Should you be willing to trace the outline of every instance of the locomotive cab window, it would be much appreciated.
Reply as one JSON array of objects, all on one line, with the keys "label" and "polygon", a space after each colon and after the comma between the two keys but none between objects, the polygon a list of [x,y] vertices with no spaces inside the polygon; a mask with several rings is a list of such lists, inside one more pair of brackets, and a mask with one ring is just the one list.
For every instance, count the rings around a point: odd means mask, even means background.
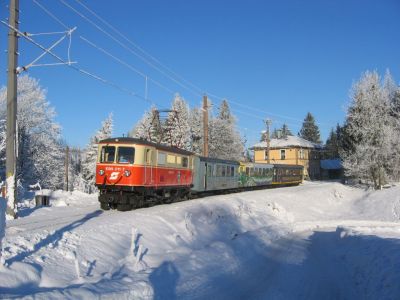
[{"label": "locomotive cab window", "polygon": [[120,163],[133,164],[134,162],[135,148],[131,147],[118,147],[118,149],[117,162]]},{"label": "locomotive cab window", "polygon": [[100,161],[100,163],[113,163],[115,158],[115,153],[116,151],[115,146],[103,146],[101,150]]}]

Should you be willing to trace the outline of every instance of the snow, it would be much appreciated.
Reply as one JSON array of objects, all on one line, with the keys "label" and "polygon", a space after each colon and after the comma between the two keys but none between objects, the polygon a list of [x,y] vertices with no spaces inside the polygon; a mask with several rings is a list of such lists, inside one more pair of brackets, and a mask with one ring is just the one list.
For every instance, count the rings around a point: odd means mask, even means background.
[{"label": "snow", "polygon": [[[270,147],[272,148],[276,148],[295,147],[310,148],[315,149],[313,148],[319,149],[322,147],[321,145],[314,143],[297,136],[296,136],[289,135],[284,138],[276,139],[270,139]],[[256,143],[252,148],[258,149],[259,148],[267,148],[267,142],[263,141],[262,142]]]},{"label": "snow", "polygon": [[7,265],[0,268],[0,298],[31,297],[57,299],[88,299],[101,297],[115,299],[202,299],[206,298],[229,299],[400,299],[400,186],[377,191],[346,186],[335,182],[305,182],[302,186],[253,191],[215,196],[126,212],[100,211],[96,195],[59,191],[51,193],[51,205],[47,207],[23,209],[19,219],[7,221],[6,236],[3,241],[3,255]]}]

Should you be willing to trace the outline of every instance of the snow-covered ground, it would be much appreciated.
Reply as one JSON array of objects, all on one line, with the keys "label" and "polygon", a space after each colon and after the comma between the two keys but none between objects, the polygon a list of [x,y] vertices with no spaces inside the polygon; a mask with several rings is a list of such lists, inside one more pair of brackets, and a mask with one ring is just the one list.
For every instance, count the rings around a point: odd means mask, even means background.
[{"label": "snow-covered ground", "polygon": [[96,196],[79,193],[56,192],[52,196],[51,207],[22,210],[20,219],[7,222],[6,238],[3,243],[6,266],[0,268],[0,298],[36,297],[42,299],[67,298],[72,299],[103,298],[128,299],[326,299],[400,299],[400,186],[378,191],[367,191],[342,185],[338,183],[306,182],[302,186],[263,190],[210,197],[168,205],[162,205],[128,212],[100,211]]}]

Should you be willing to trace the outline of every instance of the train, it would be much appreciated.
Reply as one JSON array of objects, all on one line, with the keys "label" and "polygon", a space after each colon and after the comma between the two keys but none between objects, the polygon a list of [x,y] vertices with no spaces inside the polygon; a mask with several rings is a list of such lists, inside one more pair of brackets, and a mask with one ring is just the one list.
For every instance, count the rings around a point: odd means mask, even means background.
[{"label": "train", "polygon": [[105,210],[114,209],[125,211],[162,203],[170,203],[198,197],[204,195],[219,193],[226,193],[258,188],[265,188],[275,186],[297,185],[303,182],[303,166],[291,165],[255,163],[204,157],[185,150],[130,137],[115,137],[99,141],[98,150],[98,157],[96,165],[96,185],[99,190],[99,200],[101,209]]}]

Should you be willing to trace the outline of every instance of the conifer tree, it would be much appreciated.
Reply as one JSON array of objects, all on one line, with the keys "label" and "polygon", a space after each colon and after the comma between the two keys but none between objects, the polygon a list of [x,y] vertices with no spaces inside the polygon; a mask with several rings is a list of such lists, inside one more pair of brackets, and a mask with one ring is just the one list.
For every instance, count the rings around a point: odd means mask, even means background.
[{"label": "conifer tree", "polygon": [[85,150],[82,161],[82,173],[81,177],[76,185],[80,190],[83,186],[84,192],[92,193],[96,190],[95,183],[95,175],[96,166],[98,151],[98,144],[101,140],[112,137],[113,123],[113,116],[111,112],[108,117],[102,122],[102,126],[95,135],[91,137],[88,145]]},{"label": "conifer tree", "polygon": [[235,125],[236,121],[234,116],[231,114],[229,106],[227,101],[223,100],[219,108],[219,112],[217,118],[211,118],[209,125],[209,153],[210,157],[237,160],[242,160],[244,156],[244,145],[240,133],[236,130]]},{"label": "conifer tree", "polygon": [[191,138],[189,122],[189,108],[187,104],[183,98],[178,94],[176,94],[172,104],[171,110],[166,121],[164,130],[163,143],[171,146],[187,150],[190,150],[191,146]]},{"label": "conifer tree", "polygon": [[285,138],[288,136],[292,136],[293,135],[286,123],[285,122],[282,126],[282,130],[281,128],[282,133],[282,137]]},{"label": "conifer tree", "polygon": [[153,142],[159,142],[161,135],[161,129],[159,126],[159,119],[157,115],[157,111],[155,106],[152,106],[149,110],[145,112],[141,120],[138,121],[134,127],[129,133],[129,136]]},{"label": "conifer tree", "polygon": [[344,166],[347,174],[355,177],[373,182],[375,188],[381,187],[386,181],[390,175],[391,163],[393,163],[392,152],[394,132],[390,114],[390,100],[387,91],[381,87],[379,75],[375,72],[366,72],[358,82],[353,86],[352,97],[352,101],[347,113],[346,124],[345,128],[348,139],[351,143],[342,154]]},{"label": "conifer tree", "polygon": [[310,112],[308,112],[303,122],[302,128],[298,134],[302,138],[315,143],[319,144],[321,143],[320,136],[320,132],[318,127],[315,123],[315,120],[313,116]]},{"label": "conifer tree", "polygon": [[327,153],[327,158],[339,158],[339,151],[340,143],[339,141],[340,127],[338,123],[335,131],[333,128],[332,128],[326,142],[326,146],[325,146]]},{"label": "conifer tree", "polygon": [[[53,189],[62,188],[63,184],[64,168],[63,169],[64,154],[61,142],[60,126],[54,120],[56,114],[54,109],[46,99],[46,94],[39,84],[39,82],[33,78],[28,76],[20,76],[18,79],[18,89],[17,93],[18,109],[17,114],[18,142],[17,178],[23,187],[40,182],[42,187]],[[0,120],[5,120],[6,112],[6,87],[0,91]],[[1,169],[4,173],[5,151],[0,151],[1,159],[0,158]],[[5,124],[0,124],[1,130],[5,130]],[[2,139],[3,132],[0,136],[0,142]]]},{"label": "conifer tree", "polygon": [[202,112],[199,108],[193,108],[190,112],[190,127],[191,143],[191,147],[190,151],[200,155],[203,153],[203,137],[204,139]]}]

